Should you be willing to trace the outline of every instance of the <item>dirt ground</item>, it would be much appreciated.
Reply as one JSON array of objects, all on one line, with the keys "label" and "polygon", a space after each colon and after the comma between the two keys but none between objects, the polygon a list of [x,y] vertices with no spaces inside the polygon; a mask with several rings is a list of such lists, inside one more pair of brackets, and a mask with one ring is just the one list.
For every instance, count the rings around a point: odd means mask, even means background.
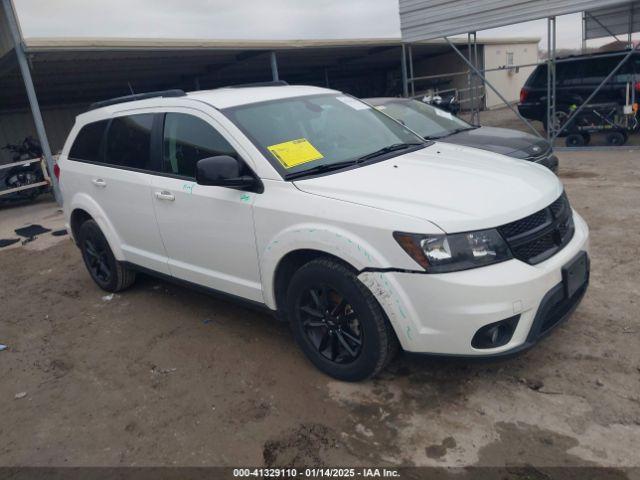
[{"label": "dirt ground", "polygon": [[[336,382],[317,371],[294,345],[287,327],[265,314],[143,276],[131,290],[110,297],[96,287],[87,275],[77,250],[67,236],[52,243],[46,234],[31,243],[0,249],[0,342],[9,348],[0,352],[0,465],[7,466],[292,465],[543,466],[640,466],[640,183],[640,153],[618,152],[561,153],[561,176],[574,207],[582,213],[591,227],[592,283],[585,299],[571,319],[532,350],[512,360],[491,363],[400,357],[377,379],[357,384]],[[52,216],[37,220],[45,226],[60,220],[51,204],[43,204]],[[1,231],[16,214],[0,208]]]}]

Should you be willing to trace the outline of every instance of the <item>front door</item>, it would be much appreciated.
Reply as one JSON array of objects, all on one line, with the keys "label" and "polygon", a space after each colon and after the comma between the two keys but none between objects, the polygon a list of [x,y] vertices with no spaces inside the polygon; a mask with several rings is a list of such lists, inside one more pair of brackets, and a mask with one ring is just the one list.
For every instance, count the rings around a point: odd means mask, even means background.
[{"label": "front door", "polygon": [[195,184],[195,169],[198,160],[218,155],[238,156],[235,150],[212,125],[213,119],[203,114],[170,112],[165,114],[162,137],[162,173],[152,179],[152,191],[157,219],[162,239],[167,252],[170,271],[173,276],[220,291],[256,301],[263,302],[255,240],[253,216],[254,193],[213,186],[203,186]]}]

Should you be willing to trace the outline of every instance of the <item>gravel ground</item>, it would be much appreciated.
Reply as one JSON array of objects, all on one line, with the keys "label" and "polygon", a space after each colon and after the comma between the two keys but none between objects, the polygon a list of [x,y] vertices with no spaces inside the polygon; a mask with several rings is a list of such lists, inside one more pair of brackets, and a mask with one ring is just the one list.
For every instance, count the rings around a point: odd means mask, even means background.
[{"label": "gravel ground", "polygon": [[[561,175],[574,207],[582,213],[591,227],[592,282],[586,297],[572,318],[534,349],[512,360],[490,363],[399,357],[378,379],[358,384],[340,383],[318,373],[293,344],[288,328],[267,315],[144,276],[131,290],[110,297],[96,287],[87,275],[77,250],[67,236],[53,242],[46,234],[26,245],[0,249],[0,342],[9,348],[0,352],[0,465],[4,466],[301,465],[525,466],[535,469],[548,466],[640,467],[640,309],[640,176],[638,152],[561,153]],[[41,202],[33,213],[41,224],[60,222],[52,203]],[[0,210],[0,232],[9,231],[9,218],[25,219],[11,210]],[[633,478],[634,473],[615,472],[606,478]]]}]

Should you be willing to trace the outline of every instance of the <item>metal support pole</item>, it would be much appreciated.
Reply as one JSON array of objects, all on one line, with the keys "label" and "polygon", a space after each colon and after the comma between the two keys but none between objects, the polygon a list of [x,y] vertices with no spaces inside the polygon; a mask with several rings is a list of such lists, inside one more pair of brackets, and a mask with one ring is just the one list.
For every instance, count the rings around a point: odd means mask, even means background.
[{"label": "metal support pole", "polygon": [[409,74],[411,81],[411,96],[414,97],[415,95],[415,90],[414,71],[413,64],[412,45],[410,44],[408,45],[409,67]]},{"label": "metal support pole", "polygon": [[276,52],[271,50],[270,54],[270,58],[272,77],[273,81],[278,81],[279,79],[279,74],[278,69]]},{"label": "metal support pole", "polygon": [[634,21],[634,3],[630,3],[630,11],[628,27],[628,39],[627,37],[628,44],[628,48],[632,49],[633,47],[632,36]]},{"label": "metal support pole", "polygon": [[443,37],[448,44],[455,52],[474,72],[478,77],[482,79],[484,83],[492,89],[501,100],[504,103],[534,132],[536,136],[543,138],[540,134],[527,119],[522,116],[505,98],[483,75],[459,50],[448,37]]},{"label": "metal support pole", "polygon": [[555,65],[555,46],[556,40],[555,17],[548,17],[547,22],[547,109],[547,123],[546,121],[547,138],[550,142],[554,138],[555,128],[555,103],[556,72]]},{"label": "metal support pole", "polygon": [[[483,83],[482,83],[480,78],[474,76],[474,99],[477,99],[474,102],[476,108],[475,113],[475,120],[474,124],[479,126],[480,120],[480,111],[482,107],[481,102],[482,94],[481,96]],[[479,60],[477,41],[477,36],[476,32],[473,32],[474,59],[474,64],[478,69],[480,64]]]},{"label": "metal support pole", "polygon": [[553,17],[551,38],[552,42],[551,59],[551,85],[552,89],[551,98],[551,113],[552,119],[556,119],[556,103],[557,99],[556,90],[557,83],[556,66],[556,55],[557,37],[557,33],[556,29],[557,21],[556,17]]},{"label": "metal support pole", "polygon": [[556,131],[552,139],[553,140],[566,128],[568,128],[577,115],[584,109],[603,87],[618,71],[629,59],[632,55],[640,49],[640,42],[636,47],[628,51],[624,57],[591,94],[567,119],[564,125]]},{"label": "metal support pole", "polygon": [[[469,103],[469,109],[471,113],[471,120],[473,117],[474,100],[472,94],[472,83],[473,71],[469,68],[468,79],[467,77],[468,88],[467,90],[469,98],[468,97]],[[471,48],[471,35],[470,31],[467,35],[467,53],[468,61],[470,62],[472,61]]]},{"label": "metal support pole", "polygon": [[[36,130],[45,160],[50,172],[53,173],[54,169],[54,163],[44,124],[29,67],[28,61],[26,57],[24,44],[18,23],[17,16],[11,0],[2,0],[9,28],[14,44],[16,55],[23,79],[31,110]],[[56,201],[60,206],[62,202],[56,177],[51,175],[51,183]]]},{"label": "metal support pole", "polygon": [[402,79],[403,97],[407,97],[409,96],[407,72],[406,48],[403,42],[401,49],[401,71]]},{"label": "metal support pole", "polygon": [[582,11],[582,33],[581,52],[582,54],[586,53],[586,41],[587,43],[586,34],[586,12]]}]

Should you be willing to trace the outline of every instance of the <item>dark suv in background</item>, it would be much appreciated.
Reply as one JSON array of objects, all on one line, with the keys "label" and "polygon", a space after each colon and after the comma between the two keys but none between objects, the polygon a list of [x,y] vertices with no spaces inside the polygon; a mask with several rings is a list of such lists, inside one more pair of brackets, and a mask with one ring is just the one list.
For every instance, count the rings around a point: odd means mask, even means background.
[{"label": "dark suv in background", "polygon": [[[559,118],[567,115],[573,105],[581,105],[616,66],[627,52],[619,52],[620,55],[608,57],[594,57],[594,54],[579,56],[570,56],[576,60],[556,64],[556,110]],[[537,66],[529,77],[521,91],[518,108],[521,114],[526,118],[543,122],[546,130],[547,74],[547,64]],[[599,103],[614,102],[620,105],[625,104],[627,83],[632,81],[635,91],[636,99],[640,98],[640,51],[632,55],[611,79],[598,93],[590,103]]]}]

